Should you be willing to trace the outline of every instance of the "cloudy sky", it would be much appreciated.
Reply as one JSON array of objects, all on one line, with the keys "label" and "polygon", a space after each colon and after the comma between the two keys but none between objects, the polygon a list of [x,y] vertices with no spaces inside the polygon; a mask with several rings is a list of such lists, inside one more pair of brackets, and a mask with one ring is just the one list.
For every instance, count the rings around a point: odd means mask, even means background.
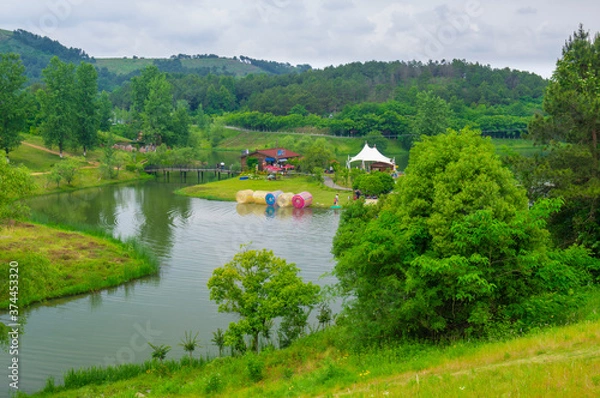
[{"label": "cloudy sky", "polygon": [[10,30],[23,29],[58,40],[66,46],[80,48],[96,58],[129,56],[164,57],[179,53],[192,54],[212,53],[223,56],[245,55],[254,58],[301,64],[307,63],[317,68],[357,61],[368,61],[464,59],[497,67],[528,70],[549,78],[566,39],[580,24],[593,33],[600,31],[600,2],[596,0],[417,0],[391,1],[383,0],[88,0],[2,0],[0,4],[0,28]]}]

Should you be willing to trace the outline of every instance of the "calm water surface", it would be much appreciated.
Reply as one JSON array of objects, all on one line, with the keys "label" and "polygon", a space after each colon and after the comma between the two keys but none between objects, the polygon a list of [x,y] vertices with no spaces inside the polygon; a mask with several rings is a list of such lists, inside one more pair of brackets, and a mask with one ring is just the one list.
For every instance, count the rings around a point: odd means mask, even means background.
[{"label": "calm water surface", "polygon": [[[111,365],[126,362],[140,362],[150,358],[149,342],[173,346],[167,358],[180,358],[184,353],[178,344],[186,331],[198,331],[203,347],[198,350],[203,355],[217,352],[209,341],[217,328],[225,329],[234,316],[218,313],[216,305],[210,301],[206,284],[214,269],[230,260],[243,244],[251,243],[251,248],[269,248],[277,255],[297,264],[303,278],[324,285],[334,282],[333,277],[321,277],[334,266],[330,249],[339,220],[337,211],[307,209],[303,211],[280,209],[269,211],[263,206],[210,201],[179,196],[172,193],[180,185],[155,181],[131,185],[106,187],[37,198],[31,205],[34,212],[67,224],[100,226],[120,238],[135,237],[148,246],[161,262],[161,274],[100,293],[56,300],[33,307],[26,312],[25,332],[20,339],[20,388],[28,393],[42,389],[48,376],[53,376],[58,384],[68,368]],[[3,351],[0,355],[1,363],[8,365],[11,358]],[[7,314],[1,314],[0,319],[7,321]],[[7,392],[2,386],[0,396]]]}]

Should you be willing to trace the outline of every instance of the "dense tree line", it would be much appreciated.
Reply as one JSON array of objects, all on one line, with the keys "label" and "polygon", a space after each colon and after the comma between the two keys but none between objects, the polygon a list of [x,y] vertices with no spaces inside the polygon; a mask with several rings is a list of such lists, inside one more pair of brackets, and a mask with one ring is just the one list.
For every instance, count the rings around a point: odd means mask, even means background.
[{"label": "dense tree line", "polygon": [[[184,99],[190,103],[192,112],[199,104],[212,113],[222,113],[234,110],[253,111],[281,116],[288,115],[299,105],[309,113],[326,117],[343,111],[345,107],[366,102],[380,103],[394,100],[410,106],[416,106],[418,92],[429,91],[448,102],[451,108],[467,107],[472,108],[482,105],[488,107],[509,106],[520,101],[523,108],[529,110],[531,104],[540,104],[546,81],[535,74],[505,69],[493,69],[487,66],[455,60],[450,63],[384,62],[355,63],[341,66],[284,75],[252,75],[239,79],[228,76],[208,75],[171,74],[168,78],[177,89],[176,100]],[[124,86],[113,94],[114,102],[127,107],[131,104],[127,99],[128,86]],[[214,102],[214,91],[222,97],[231,97],[234,101]],[[211,102],[217,106],[208,106]]]}]

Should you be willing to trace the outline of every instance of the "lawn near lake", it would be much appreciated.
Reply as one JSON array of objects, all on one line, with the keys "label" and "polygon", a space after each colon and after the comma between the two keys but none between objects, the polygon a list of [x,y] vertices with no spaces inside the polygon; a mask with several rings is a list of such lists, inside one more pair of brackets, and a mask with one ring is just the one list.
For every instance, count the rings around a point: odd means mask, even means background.
[{"label": "lawn near lake", "polygon": [[[60,227],[51,227],[30,223],[18,223],[14,225],[0,228],[0,272],[7,276],[10,263],[18,265],[19,285],[18,296],[19,308],[33,303],[55,298],[97,291],[105,288],[119,285],[125,282],[158,272],[158,264],[142,250],[134,244],[121,242],[107,236],[96,236],[67,230]],[[8,277],[0,281],[0,309],[8,309],[9,299]]]},{"label": "lawn near lake", "polygon": [[237,192],[241,190],[258,190],[271,192],[279,190],[286,192],[292,192],[296,194],[306,191],[311,193],[313,197],[313,202],[312,207],[324,208],[328,208],[333,204],[336,193],[340,195],[340,200],[341,204],[345,204],[348,200],[347,196],[352,194],[345,191],[340,191],[327,187],[307,176],[278,176],[279,180],[269,181],[264,178],[256,179],[240,180],[238,177],[225,180],[187,187],[177,191],[176,193],[188,196],[212,200],[231,201],[235,201]]}]

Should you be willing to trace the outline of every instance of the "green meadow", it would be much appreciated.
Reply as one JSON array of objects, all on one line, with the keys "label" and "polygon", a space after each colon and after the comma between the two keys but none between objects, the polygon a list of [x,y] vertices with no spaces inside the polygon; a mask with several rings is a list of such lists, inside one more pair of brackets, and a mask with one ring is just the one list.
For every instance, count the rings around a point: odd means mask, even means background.
[{"label": "green meadow", "polygon": [[[146,251],[134,242],[121,242],[104,233],[97,231],[85,233],[73,231],[66,227],[56,226],[51,227],[27,222],[4,227],[0,231],[0,267],[7,276],[9,263],[15,261],[20,264],[19,271],[19,306],[24,307],[30,304],[55,298],[97,291],[157,272],[158,264]],[[9,301],[8,277],[0,290],[0,308],[8,309]]]}]

